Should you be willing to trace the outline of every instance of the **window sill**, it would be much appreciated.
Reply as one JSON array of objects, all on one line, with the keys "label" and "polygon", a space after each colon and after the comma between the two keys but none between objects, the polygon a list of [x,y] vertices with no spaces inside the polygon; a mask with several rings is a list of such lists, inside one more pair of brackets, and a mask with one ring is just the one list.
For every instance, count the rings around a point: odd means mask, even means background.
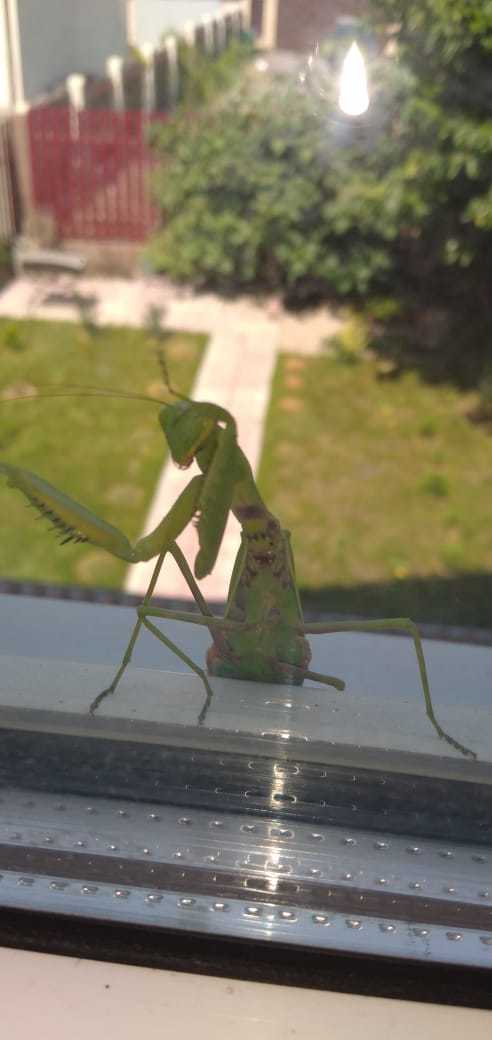
[{"label": "window sill", "polygon": [[[192,675],[135,667],[115,696],[104,703],[94,719],[87,707],[112,674],[133,619],[132,610],[86,606],[82,627],[79,604],[16,602],[9,612],[2,650],[17,650],[30,632],[32,657],[2,653],[0,676],[0,732],[4,788],[0,900],[5,907],[233,939],[337,952],[485,967],[492,963],[492,894],[489,890],[492,836],[492,772],[488,761],[469,762],[434,735],[419,699],[416,670],[404,672],[404,696],[395,680],[408,649],[399,638],[359,636],[330,641],[330,671],[345,676],[359,667],[360,688],[352,678],[347,696],[318,687],[290,688],[214,680],[215,697],[204,727],[195,724],[203,702],[202,683]],[[444,726],[483,756],[492,747],[490,714],[485,709],[484,648],[430,642],[426,647],[432,682],[437,660],[445,667],[449,704],[447,715],[435,704]],[[400,694],[368,696],[367,663],[373,653],[385,662],[385,682]],[[474,706],[461,709],[463,674],[473,677]],[[100,663],[74,662],[69,656],[77,646],[88,656],[94,646]],[[154,666],[156,649],[154,639],[143,646]],[[201,647],[190,645],[189,625],[186,649],[200,659]],[[49,613],[49,639],[39,635]]]},{"label": "window sill", "polygon": [[472,1040],[487,1040],[490,1036],[490,1014],[476,1009],[461,1009],[371,998],[250,982],[139,968],[130,966],[0,949],[0,972],[3,982],[2,1018],[6,1036],[15,1036],[17,1040],[31,1040],[38,1030],[40,1021],[48,1023],[51,1040],[85,1040],[88,1035],[97,1040],[111,1036],[129,1040],[141,1035],[148,1040],[162,1040],[163,1033],[186,1040],[229,1040],[232,1032],[236,1040],[251,1040],[253,1015],[255,1040],[309,1036],[311,1040],[326,1040],[328,1021],[334,1036],[357,1036],[362,1024],[365,1040],[379,1040],[382,1035],[391,1034],[393,1040],[406,1040],[410,1036],[446,1040],[453,1035],[466,1035]]}]

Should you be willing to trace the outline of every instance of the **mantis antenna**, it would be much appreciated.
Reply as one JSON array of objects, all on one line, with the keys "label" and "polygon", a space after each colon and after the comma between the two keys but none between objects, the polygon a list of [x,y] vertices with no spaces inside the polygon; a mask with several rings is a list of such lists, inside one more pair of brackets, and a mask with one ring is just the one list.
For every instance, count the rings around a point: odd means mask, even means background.
[{"label": "mantis antenna", "polygon": [[190,398],[176,390],[172,386],[165,354],[162,343],[166,333],[162,328],[162,321],[163,313],[161,308],[152,305],[148,310],[147,319],[144,326],[150,336],[156,341],[156,345],[154,353],[165,385],[172,395],[182,400],[190,401]]},{"label": "mantis antenna", "polygon": [[169,373],[168,367],[163,348],[161,346],[157,346],[155,352],[156,359],[162,376],[163,381],[170,393],[181,400],[190,401],[191,399],[185,395],[175,390],[171,383]]},{"label": "mantis antenna", "polygon": [[95,387],[72,385],[68,384],[67,387],[59,390],[48,386],[47,393],[43,387],[42,392],[38,393],[24,394],[3,399],[0,403],[3,404],[20,401],[31,401],[44,398],[89,396],[98,397],[104,397],[120,399],[126,399],[164,405],[169,404],[169,401],[148,395],[140,394],[135,392],[115,390],[103,387],[99,388]]}]

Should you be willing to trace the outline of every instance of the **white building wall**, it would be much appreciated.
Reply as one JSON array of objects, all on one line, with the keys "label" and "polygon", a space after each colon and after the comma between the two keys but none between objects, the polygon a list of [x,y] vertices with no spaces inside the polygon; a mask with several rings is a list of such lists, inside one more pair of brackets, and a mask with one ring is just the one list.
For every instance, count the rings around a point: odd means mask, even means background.
[{"label": "white building wall", "polygon": [[104,74],[107,56],[115,54],[125,55],[127,50],[127,27],[126,0],[69,0],[77,12],[77,42],[76,55],[77,67],[70,71],[80,72],[88,74]]},{"label": "white building wall", "polygon": [[28,101],[45,92],[70,74],[76,72],[99,74],[104,72],[105,60],[110,54],[117,53],[125,54],[126,48],[126,0],[17,0],[25,96]]},{"label": "white building wall", "polygon": [[9,108],[12,102],[10,78],[10,71],[8,54],[7,37],[6,12],[5,4],[0,0],[0,111]]},{"label": "white building wall", "polygon": [[203,15],[215,13],[223,7],[221,0],[128,0],[133,9],[131,18],[133,38],[131,42],[138,46],[146,42],[157,45],[164,34],[182,29],[186,21],[199,22]]}]

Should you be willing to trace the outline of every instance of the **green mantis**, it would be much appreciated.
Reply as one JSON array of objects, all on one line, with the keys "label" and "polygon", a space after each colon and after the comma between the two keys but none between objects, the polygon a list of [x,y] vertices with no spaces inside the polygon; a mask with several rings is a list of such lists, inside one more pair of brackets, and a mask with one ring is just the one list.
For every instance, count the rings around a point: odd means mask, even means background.
[{"label": "green mantis", "polygon": [[[6,462],[0,462],[0,470],[10,486],[21,492],[41,515],[50,520],[63,543],[86,541],[131,564],[155,559],[154,571],[121,663],[110,685],[93,700],[90,710],[93,714],[105,698],[114,693],[129,663],[141,629],[145,627],[196,673],[204,684],[205,700],[197,722],[201,725],[205,720],[214,694],[209,677],[217,676],[299,686],[307,678],[343,690],[345,683],[339,678],[310,671],[311,650],[307,636],[340,632],[403,631],[413,639],[427,715],[438,736],[462,754],[474,757],[474,753],[445,732],[435,716],[420,636],[414,623],[406,618],[360,621],[305,623],[298,593],[289,534],[266,506],[258,490],[249,464],[238,443],[235,419],[228,411],[212,403],[196,402],[175,393],[168,382],[169,389],[177,399],[159,409],[159,421],[174,463],[187,469],[195,458],[200,472],[192,478],[169,511],[153,531],[132,545],[125,534],[61,492],[41,477]],[[230,510],[241,525],[241,543],[233,569],[224,617],[213,616],[197,584],[214,569]],[[163,609],[152,606],[152,597],[166,554],[173,555],[199,608],[199,613]],[[207,627],[212,640],[207,656],[207,673],[156,625],[156,621],[177,620]],[[199,547],[193,572],[175,540],[192,520],[197,526]]]}]

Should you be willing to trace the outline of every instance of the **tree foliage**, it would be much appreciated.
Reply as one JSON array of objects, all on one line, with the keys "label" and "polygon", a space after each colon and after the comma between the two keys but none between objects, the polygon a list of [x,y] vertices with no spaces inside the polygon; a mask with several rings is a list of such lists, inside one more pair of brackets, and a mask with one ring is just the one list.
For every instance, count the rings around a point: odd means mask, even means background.
[{"label": "tree foliage", "polygon": [[[488,294],[483,276],[492,256],[492,30],[492,3],[488,0],[423,0],[411,5],[404,0],[371,0],[379,29],[393,22],[398,67],[409,75],[399,112],[391,112],[389,144],[379,147],[380,158],[388,165],[382,171],[386,185],[398,185],[400,196],[398,208],[400,243],[405,241],[406,223],[404,211],[405,202],[413,198],[413,216],[408,230],[420,247],[412,249],[423,275],[434,278],[450,299],[456,294],[474,297],[475,304],[483,304]],[[404,250],[404,262],[409,259]]]},{"label": "tree foliage", "polygon": [[[252,90],[191,122],[178,118],[163,134],[160,145],[170,160],[164,163],[156,191],[165,219],[152,248],[156,265],[176,277],[224,288],[282,289],[292,299],[354,295],[361,299],[390,292],[422,315],[432,301],[435,310],[447,314],[446,320],[430,323],[430,337],[422,324],[422,340],[439,340],[436,328],[448,337],[447,355],[478,373],[490,350],[489,281],[492,241],[492,0],[371,0],[372,19],[381,44],[379,57],[371,62],[372,103],[366,123],[351,128],[336,121],[335,98],[276,81],[262,91]],[[391,59],[381,46],[392,37]]]},{"label": "tree foliage", "polygon": [[196,110],[206,105],[212,104],[217,95],[230,89],[237,80],[240,68],[253,54],[253,45],[249,36],[245,32],[238,37],[233,37],[225,48],[217,56],[195,46],[190,46],[182,37],[178,41],[179,94],[179,116],[189,109]]},{"label": "tree foliage", "polygon": [[397,35],[400,62],[412,71],[412,79],[401,117],[401,164],[411,169],[428,212],[430,226],[439,230],[438,243],[445,263],[467,267],[489,242],[481,233],[492,228],[491,183],[492,175],[492,3],[488,0],[425,0],[411,7],[401,0],[372,0],[379,17],[394,18],[399,24]]},{"label": "tree foliage", "polygon": [[[339,205],[336,199],[350,164],[348,149],[339,149],[312,99],[289,85],[275,83],[259,92],[247,92],[197,119],[179,117],[161,132],[159,146],[171,161],[163,163],[155,187],[164,216],[163,227],[151,245],[154,264],[177,278],[224,289],[284,290],[288,296],[298,299],[334,294],[366,293],[372,280],[387,270],[390,260],[372,230],[376,218],[367,213],[367,206],[359,213],[360,235],[352,233],[358,210],[357,179]],[[375,182],[372,190],[375,210],[381,207],[381,194]]]}]

